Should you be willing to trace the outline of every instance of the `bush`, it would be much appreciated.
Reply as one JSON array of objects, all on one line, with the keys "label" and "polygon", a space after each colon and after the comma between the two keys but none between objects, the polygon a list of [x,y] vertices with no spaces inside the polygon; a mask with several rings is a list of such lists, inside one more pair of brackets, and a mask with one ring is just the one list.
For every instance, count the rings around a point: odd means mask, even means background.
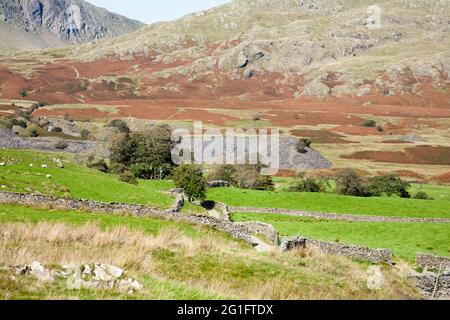
[{"label": "bush", "polygon": [[206,179],[204,178],[202,169],[198,166],[194,165],[182,165],[175,169],[172,175],[173,180],[177,188],[182,188],[187,196],[191,203],[194,199],[203,200],[206,198]]},{"label": "bush", "polygon": [[12,121],[11,122],[12,126],[18,126],[23,128],[27,128],[27,122],[26,122],[23,120],[14,118],[10,120]]},{"label": "bush", "polygon": [[308,138],[303,138],[299,139],[296,145],[296,150],[300,153],[305,153],[307,152],[306,148],[310,148],[312,143],[312,140]]},{"label": "bush", "polygon": [[320,179],[307,178],[303,178],[298,181],[294,185],[289,188],[289,191],[294,192],[315,192],[313,193],[325,192],[329,186],[328,180]]},{"label": "bush", "polygon": [[110,172],[109,171],[108,165],[104,159],[100,159],[96,160],[93,156],[90,156],[87,163],[87,167],[106,173]]},{"label": "bush", "polygon": [[426,192],[422,191],[417,192],[414,196],[414,199],[425,200],[433,200],[433,198],[429,196]]},{"label": "bush", "polygon": [[260,172],[261,172],[261,167],[257,165],[256,166],[248,165],[242,165],[240,166],[236,166],[236,182],[238,187],[244,189],[272,191],[274,190],[274,185],[271,176],[262,176]]},{"label": "bush", "polygon": [[150,179],[154,179],[165,178],[169,176],[174,165],[172,161],[171,151],[172,143],[172,136],[170,127],[166,125],[161,125],[153,128],[145,132],[135,133],[130,134],[126,133],[119,134],[113,141],[110,148],[111,154],[111,162],[118,163],[130,168],[135,174],[137,178]]},{"label": "bush", "polygon": [[367,185],[363,178],[353,169],[344,169],[337,172],[336,177],[336,194],[347,195],[352,196],[365,197],[369,195]]},{"label": "bush", "polygon": [[39,135],[38,130],[36,128],[32,128],[29,132],[30,137],[38,137]]},{"label": "bush", "polygon": [[127,170],[124,170],[119,176],[119,180],[123,182],[125,182],[131,184],[137,185],[138,183],[138,181],[133,173]]},{"label": "bush", "polygon": [[208,177],[209,180],[214,181],[225,181],[229,183],[231,184],[229,185],[237,185],[237,177],[236,179],[237,170],[235,165],[222,165],[215,167]]},{"label": "bush", "polygon": [[399,176],[394,174],[380,176],[374,177],[369,179],[368,188],[370,195],[375,196],[381,196],[385,195],[389,197],[393,195],[397,195],[402,198],[409,198],[411,197],[407,189],[411,187],[410,183],[403,181]]},{"label": "bush", "polygon": [[56,133],[62,133],[63,129],[62,131],[62,128],[58,127],[53,127],[55,128],[52,128],[51,132]]},{"label": "bush", "polygon": [[122,120],[116,119],[117,120],[112,120],[112,121],[108,123],[107,127],[117,128],[121,133],[130,133],[131,131],[128,126],[126,122]]},{"label": "bush", "polygon": [[364,127],[375,128],[377,125],[376,121],[369,119],[371,120],[366,120],[363,124]]},{"label": "bush", "polygon": [[26,98],[24,97],[28,96],[28,90],[26,89],[22,89],[20,91],[19,89],[19,94],[22,98]]},{"label": "bush", "polygon": [[65,141],[60,141],[56,143],[55,146],[56,149],[64,150],[68,147],[68,143]]},{"label": "bush", "polygon": [[125,165],[118,163],[111,163],[108,169],[109,172],[115,174],[120,174],[126,171],[127,169]]},{"label": "bush", "polygon": [[252,121],[260,121],[262,117],[263,116],[259,113],[255,114],[252,116]]},{"label": "bush", "polygon": [[86,129],[82,129],[80,133],[82,139],[87,140],[85,139],[89,139],[90,135],[90,131]]}]

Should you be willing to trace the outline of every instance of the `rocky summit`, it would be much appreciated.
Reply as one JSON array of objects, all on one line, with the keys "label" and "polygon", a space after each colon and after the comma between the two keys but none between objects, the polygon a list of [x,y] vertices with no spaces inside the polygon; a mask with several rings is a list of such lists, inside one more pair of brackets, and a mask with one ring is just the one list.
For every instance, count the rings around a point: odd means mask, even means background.
[{"label": "rocky summit", "polygon": [[54,47],[76,42],[84,42],[114,37],[137,30],[145,24],[139,22],[94,6],[83,0],[0,0],[0,48],[4,50]]}]

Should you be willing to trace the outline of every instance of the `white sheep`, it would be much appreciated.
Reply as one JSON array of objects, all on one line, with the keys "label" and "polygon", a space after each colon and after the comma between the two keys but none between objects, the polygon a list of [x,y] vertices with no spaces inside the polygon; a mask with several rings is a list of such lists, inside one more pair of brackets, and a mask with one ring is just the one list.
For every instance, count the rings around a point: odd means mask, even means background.
[{"label": "white sheep", "polygon": [[44,164],[40,166],[45,169],[46,168],[48,168],[48,165]]}]

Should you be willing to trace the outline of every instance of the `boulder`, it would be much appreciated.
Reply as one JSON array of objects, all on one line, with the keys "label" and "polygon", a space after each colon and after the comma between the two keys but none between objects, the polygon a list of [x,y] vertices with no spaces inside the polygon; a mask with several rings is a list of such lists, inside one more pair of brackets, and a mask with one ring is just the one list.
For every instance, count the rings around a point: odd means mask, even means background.
[{"label": "boulder", "polygon": [[319,80],[318,81],[317,79],[312,81],[305,86],[304,86],[302,94],[304,96],[326,96],[330,94],[331,94],[331,89]]},{"label": "boulder", "polygon": [[119,291],[125,293],[130,294],[135,292],[140,291],[144,288],[143,287],[138,281],[131,278],[126,278],[128,279],[123,279],[118,282],[117,287]]}]

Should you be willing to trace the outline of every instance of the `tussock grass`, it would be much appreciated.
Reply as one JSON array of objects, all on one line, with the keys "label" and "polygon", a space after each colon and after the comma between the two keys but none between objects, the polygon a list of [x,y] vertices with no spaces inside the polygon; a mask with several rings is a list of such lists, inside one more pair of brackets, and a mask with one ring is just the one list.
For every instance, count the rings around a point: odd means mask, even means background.
[{"label": "tussock grass", "polygon": [[60,222],[40,222],[36,224],[25,222],[0,224],[0,266],[8,266],[26,264],[37,261],[49,266],[66,264],[107,263],[124,268],[128,275],[136,277],[144,284],[144,291],[130,296],[108,291],[76,290],[67,290],[61,281],[51,285],[37,282],[34,278],[26,276],[12,280],[6,271],[0,271],[0,298],[8,299],[21,298],[56,299],[210,299],[214,298],[253,299],[394,299],[418,297],[415,289],[392,267],[382,267],[385,280],[383,288],[378,291],[369,291],[366,286],[366,265],[337,257],[322,255],[312,251],[302,252],[296,251],[286,254],[279,252],[261,254],[238,242],[220,237],[217,232],[208,229],[199,237],[192,237],[174,228],[163,228],[153,235],[141,230],[132,230],[122,226],[104,230],[93,222],[77,226]]}]

